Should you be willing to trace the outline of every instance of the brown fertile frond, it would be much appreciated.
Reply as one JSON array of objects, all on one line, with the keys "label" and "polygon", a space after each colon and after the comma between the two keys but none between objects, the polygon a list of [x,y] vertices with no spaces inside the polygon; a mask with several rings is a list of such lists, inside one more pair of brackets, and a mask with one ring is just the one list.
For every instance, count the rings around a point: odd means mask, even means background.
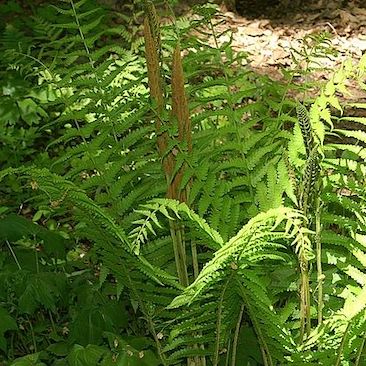
[{"label": "brown fertile frond", "polygon": [[156,103],[156,116],[155,123],[156,127],[158,151],[161,156],[165,153],[168,142],[168,138],[167,133],[161,133],[162,117],[162,113],[164,109],[164,100],[159,55],[157,50],[156,41],[152,35],[150,23],[147,17],[145,17],[144,22],[145,55],[147,64],[148,77],[148,81],[151,99]]},{"label": "brown fertile frond", "polygon": [[150,91],[151,98],[157,103],[158,112],[161,112],[163,108],[163,95],[159,56],[156,47],[156,41],[152,35],[151,28],[148,18],[145,18],[144,23],[145,52],[148,74],[148,80]]},{"label": "brown fertile frond", "polygon": [[179,138],[180,142],[186,142],[187,144],[188,151],[191,151],[192,147],[191,125],[189,116],[189,112],[186,94],[185,95],[184,80],[184,76],[183,72],[181,52],[179,44],[175,48],[173,56],[172,75],[172,116],[176,119],[178,124]]},{"label": "brown fertile frond", "polygon": [[[172,120],[178,124],[178,138],[180,143],[184,143],[188,152],[191,152],[192,148],[192,138],[191,125],[189,115],[189,111],[187,99],[184,86],[184,78],[181,54],[179,43],[175,49],[173,54],[172,75]],[[168,189],[168,196],[170,196],[181,201],[187,201],[187,189],[181,190],[180,186],[186,165],[187,164],[183,164],[174,176]]]},{"label": "brown fertile frond", "polygon": [[157,14],[156,9],[154,5],[151,1],[147,1],[146,6],[146,12],[150,27],[152,38],[154,39],[155,43],[156,50],[160,59],[161,49],[161,43],[160,24],[160,20],[158,15]]}]

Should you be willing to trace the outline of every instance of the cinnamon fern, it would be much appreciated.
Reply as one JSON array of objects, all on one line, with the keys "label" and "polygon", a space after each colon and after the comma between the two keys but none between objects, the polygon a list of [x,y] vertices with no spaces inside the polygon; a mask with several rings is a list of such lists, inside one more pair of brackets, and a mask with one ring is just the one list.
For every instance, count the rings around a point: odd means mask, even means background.
[{"label": "cinnamon fern", "polygon": [[[106,11],[90,0],[56,2],[49,10],[49,17],[36,16],[38,37],[34,47],[16,48],[4,32],[5,59],[13,61],[7,66],[35,81],[35,91],[26,96],[37,100],[37,139],[42,136],[42,154],[32,150],[17,164],[6,164],[0,175],[4,197],[0,202],[0,239],[7,251],[0,259],[0,269],[12,262],[12,271],[24,272],[21,261],[31,249],[36,263],[35,276],[46,299],[58,287],[36,277],[45,269],[64,276],[76,289],[74,297],[58,295],[59,313],[54,302],[30,301],[38,286],[27,287],[29,305],[23,313],[16,314],[18,286],[0,293],[0,314],[8,323],[0,326],[0,348],[9,360],[22,350],[31,350],[32,364],[40,365],[45,356],[57,365],[111,364],[212,366],[227,365],[361,365],[365,363],[366,285],[366,144],[364,104],[345,101],[339,96],[348,92],[349,81],[365,91],[366,56],[357,65],[347,62],[320,88],[317,97],[292,100],[288,89],[303,90],[292,84],[277,83],[248,69],[245,53],[234,52],[226,32],[220,33],[222,18],[216,6],[207,3],[195,8],[194,17],[177,19],[171,14],[158,15],[171,6],[155,6],[151,1],[135,4],[143,9],[143,31],[135,49],[126,46],[126,28],[110,26]],[[62,316],[70,298],[90,307],[90,312],[78,314],[79,306],[70,305],[70,317],[64,320],[62,331],[54,331],[44,352],[37,351],[36,318],[54,327],[54,318]],[[68,247],[63,258],[43,258],[47,230],[63,238]],[[98,328],[98,337],[92,335],[84,342],[78,325],[88,319],[89,329]],[[83,275],[95,296],[84,300],[77,283]],[[93,318],[96,296],[102,309],[112,309],[110,317]],[[18,279],[12,273],[0,277],[0,289]],[[14,236],[12,225],[17,228],[29,217],[35,222]],[[18,322],[31,336],[31,348],[17,329]],[[10,211],[20,213],[27,218],[15,219]],[[26,46],[26,37],[18,34],[20,45]],[[118,323],[118,315],[124,314],[127,320]],[[6,335],[13,334],[11,346]],[[312,42],[325,40],[314,36]],[[41,330],[48,335],[48,325]],[[50,229],[42,228],[51,221]]]}]

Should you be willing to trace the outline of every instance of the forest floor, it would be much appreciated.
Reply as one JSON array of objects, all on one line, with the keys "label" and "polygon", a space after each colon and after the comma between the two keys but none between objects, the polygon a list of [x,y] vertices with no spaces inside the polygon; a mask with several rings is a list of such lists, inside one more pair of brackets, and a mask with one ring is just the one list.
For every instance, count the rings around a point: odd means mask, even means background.
[{"label": "forest floor", "polygon": [[[296,67],[292,55],[295,50],[302,50],[306,36],[320,33],[325,31],[329,33],[329,50],[335,51],[328,56],[317,59],[321,65],[321,70],[315,72],[310,76],[315,80],[327,79],[344,61],[351,58],[354,62],[358,61],[366,50],[366,3],[362,6],[363,1],[353,0],[342,6],[341,2],[336,0],[318,1],[306,1],[306,6],[298,10],[286,8],[273,7],[272,10],[267,8],[266,13],[260,16],[251,14],[250,9],[246,9],[246,14],[241,15],[236,12],[229,11],[223,4],[221,8],[221,20],[225,20],[216,29],[218,34],[229,31],[219,38],[221,42],[228,41],[232,33],[232,43],[234,50],[248,53],[247,62],[253,71],[266,75],[275,80],[281,80],[283,76],[283,69],[292,69]],[[361,93],[352,97],[365,98],[365,94]]]}]

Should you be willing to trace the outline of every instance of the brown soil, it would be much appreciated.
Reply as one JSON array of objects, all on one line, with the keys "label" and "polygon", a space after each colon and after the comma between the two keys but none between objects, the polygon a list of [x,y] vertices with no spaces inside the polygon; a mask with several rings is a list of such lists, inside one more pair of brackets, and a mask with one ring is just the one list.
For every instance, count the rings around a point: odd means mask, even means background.
[{"label": "brown soil", "polygon": [[[366,0],[300,0],[304,5],[300,9],[289,5],[285,8],[284,3],[293,3],[297,0],[279,0],[278,6],[266,7],[259,7],[261,2],[270,0],[246,0],[254,5],[241,10],[242,15],[237,12],[229,11],[225,3],[220,6],[221,16],[225,21],[215,28],[218,34],[228,30],[233,33],[233,49],[248,53],[248,64],[254,70],[278,80],[283,78],[282,70],[296,67],[292,57],[294,50],[300,50],[304,48],[304,38],[325,32],[329,32],[329,45],[328,50],[331,54],[317,59],[321,64],[320,70],[313,73],[312,77],[319,80],[328,78],[332,71],[339,67],[341,63],[350,58],[356,63],[366,50]],[[227,33],[220,38],[221,42],[228,41],[231,36]]]}]

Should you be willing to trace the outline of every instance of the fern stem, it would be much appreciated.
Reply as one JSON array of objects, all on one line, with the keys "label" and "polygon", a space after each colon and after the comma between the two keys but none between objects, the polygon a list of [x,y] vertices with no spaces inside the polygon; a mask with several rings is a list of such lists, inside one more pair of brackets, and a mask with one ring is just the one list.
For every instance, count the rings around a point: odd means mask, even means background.
[{"label": "fern stem", "polygon": [[178,249],[179,248],[181,259],[182,272],[184,277],[185,286],[188,286],[189,284],[187,265],[186,245],[185,240],[184,226],[182,224],[178,224],[177,227]]},{"label": "fern stem", "polygon": [[244,311],[244,305],[242,305],[240,311],[238,319],[236,326],[234,337],[233,341],[231,362],[231,366],[236,366],[236,360],[237,348],[239,336],[240,329],[243,315]]},{"label": "fern stem", "polygon": [[227,353],[225,362],[225,366],[229,366],[230,359],[229,355],[230,356],[231,343],[231,339],[228,340]]},{"label": "fern stem", "polygon": [[161,345],[157,334],[155,328],[155,326],[150,316],[149,315],[147,319],[150,330],[150,331],[152,334],[157,347],[157,350],[161,361],[164,366],[168,366],[168,364],[163,353]]},{"label": "fern stem", "polygon": [[219,361],[219,357],[220,339],[221,330],[222,318],[222,313],[224,297],[227,287],[232,278],[232,273],[231,275],[225,284],[221,294],[218,306],[218,310],[216,326],[216,336],[215,345],[212,364],[213,366],[217,366]]},{"label": "fern stem", "polygon": [[[307,135],[309,155],[307,159],[305,169],[302,180],[301,193],[299,201],[301,209],[305,218],[312,216],[318,217],[317,210],[309,212],[313,204],[317,205],[317,194],[319,186],[320,168],[318,157],[317,146],[312,146],[313,142],[313,138],[311,132],[311,127],[308,120],[307,113],[304,118],[305,111],[300,119],[304,117],[303,123],[309,128],[305,128]],[[309,263],[305,253],[300,255],[300,281],[301,285],[300,290],[301,299],[300,310],[301,323],[300,328],[300,341],[302,344],[305,333],[309,336],[311,329],[310,304],[311,303],[309,277]],[[321,266],[318,265],[319,260],[321,264],[321,245],[317,254],[317,270],[321,270]],[[320,241],[320,222],[319,220],[318,236],[318,240],[316,237],[316,244],[318,245]],[[322,287],[321,285],[320,292],[321,299],[323,296]],[[305,222],[304,226],[308,226]],[[320,306],[323,306],[321,301]],[[322,318],[322,311],[320,315]]]},{"label": "fern stem", "polygon": [[17,266],[19,270],[22,270],[22,268],[18,260],[16,255],[11,246],[11,245],[7,239],[6,242],[6,243]]},{"label": "fern stem", "polygon": [[316,254],[317,270],[318,292],[318,325],[321,325],[323,321],[323,309],[324,305],[323,300],[323,284],[324,276],[322,270],[322,262],[321,258],[322,254],[321,235],[321,229],[322,231],[321,222],[321,209],[320,200],[318,196],[316,199],[316,216],[315,220],[316,228],[315,238],[316,244]]},{"label": "fern stem", "polygon": [[51,311],[49,309],[48,314],[51,322],[51,326],[53,331],[56,336],[57,332],[55,324]]},{"label": "fern stem", "polygon": [[188,276],[185,247],[185,243],[182,237],[181,229],[179,227],[174,221],[170,220],[169,223],[172,241],[173,243],[173,249],[174,253],[177,272],[180,284],[187,287],[189,283]]},{"label": "fern stem", "polygon": [[260,344],[260,348],[262,356],[264,366],[269,366],[267,359],[266,353],[263,347]]},{"label": "fern stem", "polygon": [[254,329],[257,335],[262,355],[264,365],[267,366],[274,366],[274,364],[267,344],[261,330],[256,317],[255,312],[252,308],[248,300],[247,296],[245,292],[245,289],[242,283],[238,282],[244,302],[244,307],[247,307],[249,314],[253,324]]},{"label": "fern stem", "polygon": [[359,366],[362,354],[365,346],[366,338],[366,333],[363,337],[362,342],[358,350],[355,362],[355,365],[353,366]]},{"label": "fern stem", "polygon": [[304,334],[309,334],[311,329],[310,316],[310,291],[309,280],[308,265],[308,261],[304,258],[300,260],[300,277],[301,281],[300,294],[301,299],[300,310],[300,343],[302,343],[304,338]]},{"label": "fern stem", "polygon": [[340,366],[341,364],[343,350],[345,346],[346,339],[348,332],[349,329],[351,324],[349,321],[348,324],[344,332],[337,354],[337,359],[335,365],[336,366]]},{"label": "fern stem", "polygon": [[197,246],[194,240],[191,240],[191,251],[192,255],[193,271],[194,279],[196,279],[197,278],[199,274],[198,257],[197,250]]}]

